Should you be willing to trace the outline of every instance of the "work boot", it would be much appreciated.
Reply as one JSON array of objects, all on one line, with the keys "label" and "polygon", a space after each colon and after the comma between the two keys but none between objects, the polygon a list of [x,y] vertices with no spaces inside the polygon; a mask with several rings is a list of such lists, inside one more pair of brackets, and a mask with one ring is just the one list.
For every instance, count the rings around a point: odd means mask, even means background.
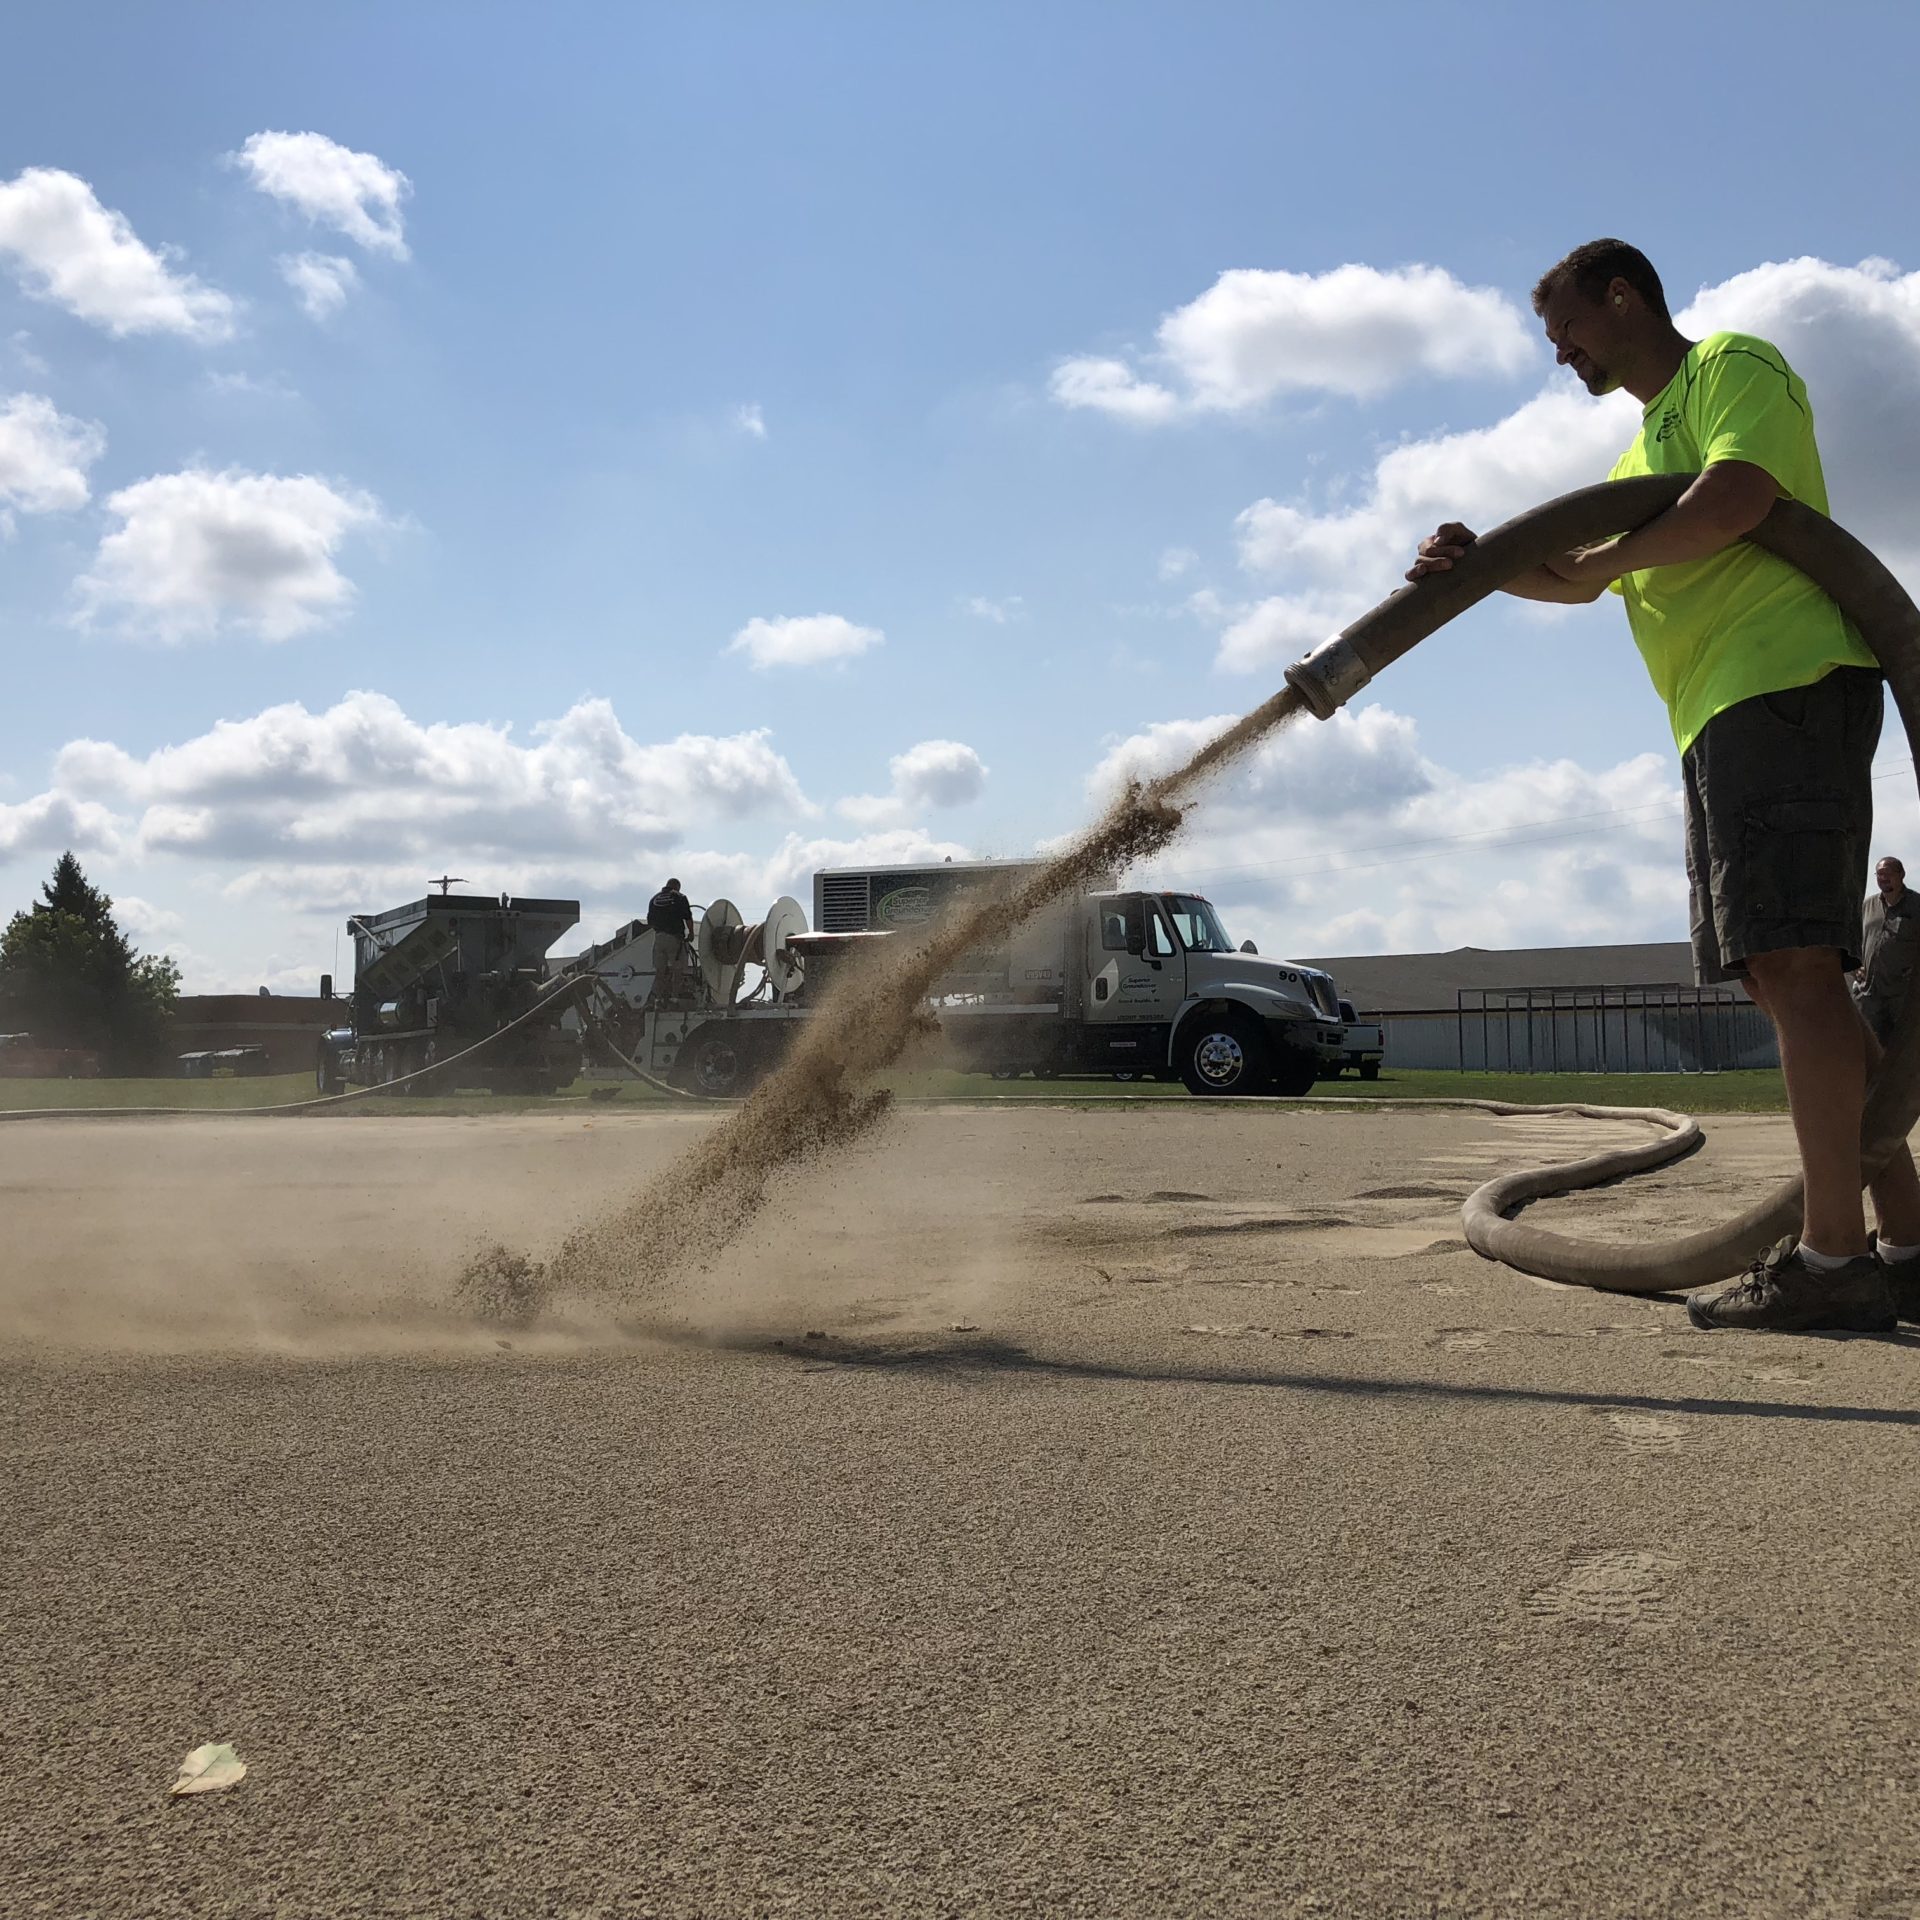
[{"label": "work boot", "polygon": [[[1898,1262],[1880,1262],[1896,1314],[1901,1321],[1920,1326],[1920,1256]],[[1870,1234],[1870,1249],[1876,1246],[1877,1236]]]},{"label": "work boot", "polygon": [[1797,1239],[1790,1235],[1776,1243],[1743,1278],[1689,1295],[1686,1310],[1693,1325],[1703,1330],[1730,1329],[1794,1332],[1828,1330],[1876,1333],[1893,1331],[1898,1319],[1886,1269],[1871,1252],[1829,1272],[1815,1271],[1800,1258]]},{"label": "work boot", "polygon": [[1920,1327],[1920,1260],[1883,1267],[1894,1309],[1900,1321]]}]

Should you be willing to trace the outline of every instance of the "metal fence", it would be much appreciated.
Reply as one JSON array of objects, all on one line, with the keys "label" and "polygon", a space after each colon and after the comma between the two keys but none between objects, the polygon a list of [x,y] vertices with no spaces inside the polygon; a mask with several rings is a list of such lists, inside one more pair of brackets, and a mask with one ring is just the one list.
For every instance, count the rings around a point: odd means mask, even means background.
[{"label": "metal fence", "polygon": [[1778,1052],[1770,1021],[1731,986],[1672,985],[1458,989],[1454,1063],[1460,1070],[1523,1073],[1691,1073],[1778,1066]]}]

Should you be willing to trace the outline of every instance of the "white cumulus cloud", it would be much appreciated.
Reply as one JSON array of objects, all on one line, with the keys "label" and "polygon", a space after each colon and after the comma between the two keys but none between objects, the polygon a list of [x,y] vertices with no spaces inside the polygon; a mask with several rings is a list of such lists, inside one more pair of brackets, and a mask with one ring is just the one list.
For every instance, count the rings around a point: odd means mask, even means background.
[{"label": "white cumulus cloud", "polygon": [[127,633],[173,642],[235,628],[274,642],[287,639],[343,612],[354,590],[334,561],[349,533],[383,523],[380,506],[369,493],[339,489],[319,478],[193,468],[140,481],[109,496],[105,506],[122,523],[101,540],[91,568],[76,585],[83,620],[110,614]]},{"label": "white cumulus cloud", "polygon": [[1387,270],[1350,263],[1318,275],[1275,270],[1236,269],[1223,272],[1205,293],[1162,318],[1145,373],[1114,357],[1076,357],[1063,362],[1052,374],[1052,396],[1064,406],[1096,409],[1147,424],[1163,423],[1185,413],[1246,413],[1290,392],[1328,392],[1368,399],[1412,377],[1515,376],[1537,363],[1541,350],[1521,309],[1495,289],[1466,286],[1442,268],[1422,264]]},{"label": "white cumulus cloud", "polygon": [[1217,664],[1230,671],[1259,671],[1295,658],[1397,588],[1418,540],[1446,518],[1464,518],[1483,531],[1525,508],[1602,477],[1638,425],[1638,409],[1629,396],[1615,395],[1597,403],[1560,381],[1493,425],[1404,443],[1381,455],[1357,503],[1324,511],[1263,498],[1242,511],[1234,523],[1239,558],[1249,573],[1277,577],[1287,589],[1238,614],[1223,632]]},{"label": "white cumulus cloud", "polygon": [[838,614],[823,614],[752,619],[734,635],[725,651],[745,653],[754,669],[782,666],[809,666],[847,660],[883,643],[884,633],[879,629],[857,625]]},{"label": "white cumulus cloud", "polygon": [[988,770],[973,747],[953,740],[936,739],[920,742],[889,761],[896,792],[910,804],[938,807],[960,806],[976,800],[984,790]]},{"label": "white cumulus cloud", "polygon": [[0,255],[13,263],[28,291],[117,336],[164,331],[202,342],[224,341],[234,332],[235,307],[231,297],[173,266],[169,249],[154,250],[141,240],[123,214],[103,206],[86,180],[59,169],[27,168],[10,181],[0,181]]},{"label": "white cumulus cloud", "polygon": [[403,260],[409,257],[400,205],[412,190],[407,176],[370,153],[356,151],[316,132],[293,133],[269,131],[253,134],[232,158],[247,171],[255,188],[303,212],[312,222],[333,228],[362,247]]},{"label": "white cumulus cloud", "polygon": [[54,789],[17,804],[0,803],[0,860],[38,853],[67,851],[117,851],[123,842],[123,825],[106,806]]},{"label": "white cumulus cloud", "polygon": [[764,440],[769,436],[762,406],[758,403],[742,403],[735,408],[731,417],[735,431],[749,438]]},{"label": "white cumulus cloud", "polygon": [[184,928],[183,918],[177,911],[134,895],[117,893],[112,896],[115,919],[124,930],[149,946],[179,934]]},{"label": "white cumulus cloud", "polygon": [[0,401],[0,503],[34,513],[72,510],[85,505],[90,496],[87,470],[103,453],[107,439],[100,426],[65,416],[44,396],[21,393]]},{"label": "white cumulus cloud", "polygon": [[860,824],[875,827],[897,824],[919,809],[959,807],[977,800],[984,791],[989,771],[974,748],[958,741],[937,739],[920,742],[890,759],[891,792],[883,795],[851,795],[837,802],[839,812]]},{"label": "white cumulus cloud", "polygon": [[1903,273],[1891,262],[1874,258],[1849,268],[1811,257],[1765,264],[1702,290],[1676,320],[1692,336],[1724,328],[1758,334],[1776,345],[1808,386],[1834,515],[1900,571],[1910,587],[1920,585],[1920,480],[1914,471],[1913,448],[1920,443],[1920,272]]},{"label": "white cumulus cloud", "polygon": [[1055,368],[1050,378],[1050,392],[1055,401],[1065,407],[1096,410],[1144,424],[1161,424],[1175,418],[1181,411],[1180,400],[1169,388],[1141,378],[1123,361],[1114,358],[1082,357],[1066,360]]},{"label": "white cumulus cloud", "polygon": [[[1343,707],[1327,723],[1296,722],[1249,753],[1232,771],[1221,791],[1236,805],[1256,801],[1261,809],[1303,819],[1374,811],[1409,804],[1432,791],[1441,774],[1420,752],[1414,722],[1379,705],[1368,705],[1357,712]],[[1236,714],[1159,722],[1113,744],[1088,776],[1087,791],[1094,804],[1106,804],[1124,783],[1143,781],[1174,770],[1239,718]]]},{"label": "white cumulus cloud", "polygon": [[354,263],[346,257],[310,252],[281,256],[277,262],[282,277],[298,296],[305,312],[316,321],[324,320],[342,308],[359,284],[359,275]]},{"label": "white cumulus cloud", "polygon": [[344,872],[440,870],[433,862],[452,858],[455,871],[539,875],[559,883],[571,869],[592,871],[674,847],[692,829],[767,811],[786,818],[816,812],[764,730],[728,736],[686,735],[654,744],[634,740],[606,700],[584,700],[521,743],[503,725],[417,721],[385,695],[356,691],[320,713],[295,702],[276,706],[142,756],[105,741],[73,740],[56,756],[50,792],[35,803],[94,808],[138,854],[178,856],[233,869],[243,890],[269,885],[272,873],[319,875],[323,891]]}]

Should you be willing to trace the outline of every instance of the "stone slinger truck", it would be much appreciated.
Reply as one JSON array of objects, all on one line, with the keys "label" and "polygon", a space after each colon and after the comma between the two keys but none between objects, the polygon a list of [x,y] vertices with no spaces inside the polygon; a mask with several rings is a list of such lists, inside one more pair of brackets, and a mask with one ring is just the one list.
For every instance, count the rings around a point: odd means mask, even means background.
[{"label": "stone slinger truck", "polygon": [[[1343,1035],[1337,990],[1329,974],[1259,955],[1250,942],[1236,948],[1211,903],[1194,891],[1111,889],[1062,899],[1039,911],[999,946],[975,952],[938,984],[933,1006],[953,1065],[1000,1076],[1086,1074],[1178,1078],[1195,1094],[1308,1093]],[[1010,886],[1032,870],[1032,862],[982,862],[820,871],[814,878],[814,931],[793,941],[812,975],[877,934],[908,936],[978,888]]]}]

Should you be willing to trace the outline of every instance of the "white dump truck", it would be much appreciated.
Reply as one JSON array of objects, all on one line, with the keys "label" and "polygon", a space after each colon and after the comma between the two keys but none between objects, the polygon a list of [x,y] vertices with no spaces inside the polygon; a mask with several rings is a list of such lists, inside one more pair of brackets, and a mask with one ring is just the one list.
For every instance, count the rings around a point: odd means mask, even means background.
[{"label": "white dump truck", "polygon": [[[1052,902],[1014,931],[1004,945],[976,953],[938,986],[932,1003],[954,1064],[1001,1075],[1093,1073],[1178,1078],[1195,1094],[1307,1093],[1342,1035],[1337,992],[1330,975],[1234,946],[1211,903],[1194,891],[1103,889]],[[1033,862],[949,862],[931,866],[826,870],[814,878],[814,933],[792,943],[804,957],[883,932],[908,935],[979,890],[1015,886],[1037,867]]]}]

